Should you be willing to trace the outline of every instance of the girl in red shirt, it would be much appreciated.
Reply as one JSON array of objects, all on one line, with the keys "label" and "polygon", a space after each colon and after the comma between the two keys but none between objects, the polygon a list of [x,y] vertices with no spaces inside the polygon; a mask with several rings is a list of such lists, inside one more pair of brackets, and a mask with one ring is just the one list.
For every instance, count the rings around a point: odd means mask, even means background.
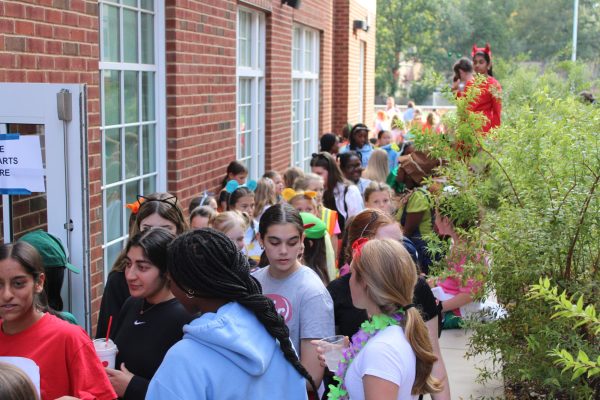
[{"label": "girl in red shirt", "polygon": [[25,242],[20,241],[13,244],[0,244],[0,356],[19,357],[27,358],[35,362],[39,368],[41,396],[42,400],[71,396],[84,400],[113,400],[117,397],[96,354],[91,340],[82,328],[67,322],[52,314],[44,303],[43,285],[45,278],[42,260],[34,247]]}]

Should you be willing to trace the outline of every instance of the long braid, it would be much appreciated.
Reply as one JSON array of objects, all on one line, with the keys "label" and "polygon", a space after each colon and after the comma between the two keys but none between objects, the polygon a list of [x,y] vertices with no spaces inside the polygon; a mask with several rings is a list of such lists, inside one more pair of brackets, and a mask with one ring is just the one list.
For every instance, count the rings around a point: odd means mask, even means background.
[{"label": "long braid", "polygon": [[283,318],[278,314],[272,301],[262,294],[262,289],[259,282],[249,274],[249,265],[245,256],[237,250],[234,243],[223,234],[212,229],[201,229],[188,232],[180,236],[169,245],[168,258],[168,268],[170,275],[177,285],[186,290],[190,290],[199,295],[224,299],[237,302],[252,312],[270,334],[277,340],[286,360],[310,383],[316,394],[317,388],[312,378],[306,369],[302,366],[292,346],[288,329]]}]

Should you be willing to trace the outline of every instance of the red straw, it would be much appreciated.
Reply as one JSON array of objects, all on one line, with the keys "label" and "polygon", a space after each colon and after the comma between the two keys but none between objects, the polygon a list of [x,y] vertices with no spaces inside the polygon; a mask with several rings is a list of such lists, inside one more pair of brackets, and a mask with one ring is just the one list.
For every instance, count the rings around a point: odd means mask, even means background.
[{"label": "red straw", "polygon": [[108,325],[106,337],[105,342],[108,342],[109,338],[109,336],[111,328],[113,317],[114,316],[110,315]]}]

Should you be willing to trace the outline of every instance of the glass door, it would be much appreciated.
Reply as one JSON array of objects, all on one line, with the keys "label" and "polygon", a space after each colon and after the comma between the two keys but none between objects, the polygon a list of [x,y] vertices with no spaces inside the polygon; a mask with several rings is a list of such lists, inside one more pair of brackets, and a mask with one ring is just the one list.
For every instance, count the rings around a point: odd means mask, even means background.
[{"label": "glass door", "polygon": [[[89,238],[87,198],[83,197],[87,190],[87,146],[81,145],[88,142],[81,116],[84,109],[84,85],[0,83],[0,134],[17,133],[22,136],[34,135],[39,137],[44,171],[45,191],[26,194],[19,194],[3,191],[0,208],[0,239],[5,243],[14,242],[28,232],[41,229],[59,238],[67,250],[70,262],[81,269],[80,275],[65,270],[62,295],[64,310],[73,313],[81,325],[89,329],[89,267],[88,248]],[[66,107],[70,110],[70,119],[58,117],[58,93],[65,90],[71,95],[65,98]]]}]

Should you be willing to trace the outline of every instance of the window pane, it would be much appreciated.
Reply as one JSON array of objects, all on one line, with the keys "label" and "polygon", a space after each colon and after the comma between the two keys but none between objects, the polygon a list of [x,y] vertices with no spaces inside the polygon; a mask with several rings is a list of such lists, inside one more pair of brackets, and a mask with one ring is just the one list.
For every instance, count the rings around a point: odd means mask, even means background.
[{"label": "window pane", "polygon": [[298,28],[294,28],[293,35],[293,50],[292,54],[293,62],[293,70],[301,70],[301,30]]},{"label": "window pane", "polygon": [[138,13],[135,11],[123,9],[123,37],[124,49],[123,47],[124,55],[124,62],[137,63],[138,59],[138,40],[137,17]]},{"label": "window pane", "polygon": [[153,11],[154,9],[154,0],[141,0],[140,2],[140,6],[141,8],[146,10]]},{"label": "window pane", "polygon": [[137,7],[137,0],[122,0],[122,3],[125,5],[133,7]]},{"label": "window pane", "polygon": [[143,194],[151,194],[156,192],[156,176],[150,176],[152,177],[145,178],[143,181]]},{"label": "window pane", "polygon": [[305,53],[304,66],[304,70],[308,71],[312,71],[313,56],[312,49],[313,34],[311,33],[313,32],[306,32],[305,41]]},{"label": "window pane", "polygon": [[151,72],[142,72],[142,121],[151,121],[155,119],[155,90],[154,83],[155,73]]},{"label": "window pane", "polygon": [[124,205],[122,201],[121,192],[121,185],[107,189],[105,192],[107,209],[106,210],[106,219],[105,223],[107,238],[108,242],[121,237],[123,234],[123,221],[122,221]]},{"label": "window pane", "polygon": [[139,126],[134,126],[125,128],[125,158],[126,174],[126,178],[131,178],[140,175],[139,150],[139,141],[138,132]]},{"label": "window pane", "polygon": [[138,72],[134,71],[124,71],[124,90],[125,112],[125,123],[139,122],[139,109],[138,86]]},{"label": "window pane", "polygon": [[106,126],[119,124],[120,120],[120,72],[112,70],[103,70],[104,80],[103,84],[104,116],[104,125]]},{"label": "window pane", "polygon": [[249,12],[240,11],[239,15],[238,38],[238,66],[251,66],[252,62],[251,56],[252,46],[252,16]]},{"label": "window pane", "polygon": [[[142,181],[133,181],[135,182],[130,182],[126,184],[126,198],[125,203],[128,204],[133,202],[137,200],[137,195],[142,193],[141,192],[139,186],[141,182]],[[126,221],[129,221],[130,216],[132,211],[127,208],[124,208],[126,215],[125,214]]]},{"label": "window pane", "polygon": [[108,184],[116,182],[121,179],[121,148],[120,129],[116,128],[117,129],[109,129],[104,131],[105,149],[105,183]]},{"label": "window pane", "polygon": [[120,241],[106,248],[106,256],[105,265],[109,268],[113,265],[116,260],[122,249],[123,243],[124,242]]},{"label": "window pane", "polygon": [[143,174],[145,174],[156,171],[156,144],[155,131],[155,127],[152,123],[152,125],[146,125],[142,126],[143,142],[143,151],[142,155],[143,159]]},{"label": "window pane", "polygon": [[107,5],[103,5],[102,28],[103,41],[102,52],[102,60],[106,61],[119,62],[119,9],[116,7]]},{"label": "window pane", "polygon": [[[154,16],[146,13],[142,13],[141,20],[141,48],[142,52],[141,57],[142,57],[141,62],[145,64],[154,64]],[[152,0],[147,2],[152,3]]]}]

